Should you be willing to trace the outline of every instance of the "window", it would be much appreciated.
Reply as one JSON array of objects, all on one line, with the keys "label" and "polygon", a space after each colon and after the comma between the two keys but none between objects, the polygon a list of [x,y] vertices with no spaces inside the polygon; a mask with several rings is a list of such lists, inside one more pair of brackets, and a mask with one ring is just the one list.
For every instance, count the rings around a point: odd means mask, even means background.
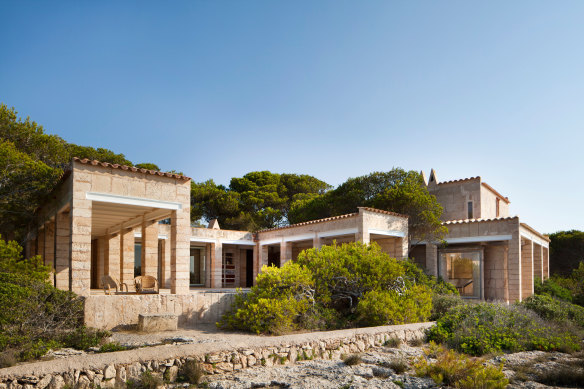
[{"label": "window", "polygon": [[496,217],[499,217],[500,215],[500,200],[498,197],[496,200]]},{"label": "window", "polygon": [[481,251],[465,251],[463,252],[448,252],[440,254],[439,273],[442,278],[456,287],[462,297],[481,298]]},{"label": "window", "polygon": [[201,247],[190,247],[190,286],[204,286],[205,282],[206,268],[205,253],[205,249]]},{"label": "window", "polygon": [[467,218],[469,219],[473,219],[473,203],[472,201],[468,201],[467,204]]},{"label": "window", "polygon": [[134,277],[141,276],[141,254],[142,250],[141,243],[137,242],[135,243],[134,258]]}]

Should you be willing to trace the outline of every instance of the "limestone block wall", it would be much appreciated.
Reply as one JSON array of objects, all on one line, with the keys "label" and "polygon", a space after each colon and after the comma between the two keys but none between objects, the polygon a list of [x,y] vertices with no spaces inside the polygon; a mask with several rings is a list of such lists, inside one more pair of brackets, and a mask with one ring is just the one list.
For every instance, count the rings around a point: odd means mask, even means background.
[{"label": "limestone block wall", "polygon": [[504,244],[494,245],[486,246],[484,250],[484,298],[487,300],[497,300],[508,301],[508,288],[507,276],[508,266],[508,247]]},{"label": "limestone block wall", "polygon": [[497,215],[497,200],[498,196],[494,194],[491,190],[484,186],[481,186],[480,192],[481,194],[481,218],[488,219],[488,218],[505,217],[509,217],[509,203],[501,199],[499,201],[499,215]]},{"label": "limestone block wall", "polygon": [[444,209],[442,216],[442,220],[446,221],[451,220],[463,220],[468,218],[467,207],[467,201],[473,201],[473,218],[481,218],[481,186],[480,177],[475,178],[463,181],[439,184],[435,186],[429,186],[430,193],[435,196]]},{"label": "limestone block wall", "polygon": [[277,364],[288,365],[306,359],[321,359],[340,360],[342,355],[363,352],[381,346],[390,338],[398,338],[405,342],[425,337],[424,332],[434,323],[418,323],[404,325],[375,327],[345,330],[299,334],[276,337],[259,337],[237,344],[214,343],[171,346],[159,346],[120,352],[99,354],[70,358],[65,361],[48,361],[13,367],[0,370],[0,389],[50,389],[77,388],[81,389],[125,387],[127,380],[138,380],[143,372],[149,371],[156,375],[174,378],[179,369],[186,361],[195,359],[199,361],[207,374],[219,374],[257,366],[270,367]]},{"label": "limestone block wall", "polygon": [[179,327],[190,327],[200,324],[215,324],[225,312],[230,308],[235,296],[235,292],[198,292],[194,291],[188,294],[175,295],[167,294],[123,295],[96,295],[88,296],[85,300],[85,325],[101,329],[110,329],[138,325],[138,314],[159,313],[172,313],[177,315],[179,320]]}]

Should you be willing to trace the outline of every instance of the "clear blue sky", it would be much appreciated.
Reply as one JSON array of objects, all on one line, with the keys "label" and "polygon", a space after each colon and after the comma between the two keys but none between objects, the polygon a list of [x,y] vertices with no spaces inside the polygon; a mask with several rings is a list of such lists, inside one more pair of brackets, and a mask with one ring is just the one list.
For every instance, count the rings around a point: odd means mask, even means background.
[{"label": "clear blue sky", "polygon": [[333,1],[201,1],[143,2],[86,1],[60,2],[0,1],[0,100],[68,141],[122,152],[133,162],[154,162],[164,170],[177,169],[198,181],[211,178],[220,184],[254,170],[307,173],[336,185],[351,177],[398,167],[416,170],[437,169],[439,181],[479,175],[511,200],[511,212],[542,232],[584,227],[584,134],[584,1]]}]

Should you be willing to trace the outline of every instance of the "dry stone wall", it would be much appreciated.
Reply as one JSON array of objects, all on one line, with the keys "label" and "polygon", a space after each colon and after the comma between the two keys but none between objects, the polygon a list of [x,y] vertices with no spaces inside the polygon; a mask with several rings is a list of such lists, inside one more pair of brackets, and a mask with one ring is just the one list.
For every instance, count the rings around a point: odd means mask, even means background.
[{"label": "dry stone wall", "polygon": [[276,337],[258,337],[244,344],[222,345],[205,344],[174,346],[160,346],[106,354],[89,355],[60,360],[35,363],[0,370],[0,389],[86,389],[98,387],[105,388],[113,388],[125,385],[129,380],[138,380],[143,373],[148,371],[163,378],[168,382],[174,382],[182,365],[189,360],[197,359],[208,374],[214,374],[234,371],[254,366],[266,366],[293,364],[300,360],[323,359],[339,360],[342,355],[358,353],[381,346],[389,339],[395,337],[405,341],[425,337],[425,330],[434,323],[419,323],[398,326],[388,326],[292,335]]}]

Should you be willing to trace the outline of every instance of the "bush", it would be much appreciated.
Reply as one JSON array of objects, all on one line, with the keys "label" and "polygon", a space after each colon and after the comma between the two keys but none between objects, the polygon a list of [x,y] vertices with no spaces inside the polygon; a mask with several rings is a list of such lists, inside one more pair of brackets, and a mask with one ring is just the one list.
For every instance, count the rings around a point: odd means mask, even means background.
[{"label": "bush", "polygon": [[421,270],[408,261],[399,261],[382,252],[377,244],[366,245],[358,242],[349,244],[326,246],[318,249],[309,249],[302,252],[296,261],[287,263],[281,268],[263,267],[256,284],[247,295],[240,292],[237,296],[231,310],[217,323],[220,327],[245,330],[260,333],[280,334],[298,329],[333,329],[350,327],[359,324],[372,325],[404,323],[427,320],[430,315],[432,288],[436,284],[436,280],[423,274]]},{"label": "bush", "polygon": [[48,268],[43,266],[39,256],[24,260],[20,254],[21,248],[14,242],[6,242],[0,239],[0,351],[11,349],[17,350],[17,358],[22,361],[42,356],[48,349],[66,346],[82,349],[96,345],[103,336],[102,332],[89,330],[84,327],[79,328],[83,322],[83,300],[73,293],[57,289],[47,282]]},{"label": "bush", "polygon": [[127,383],[127,387],[130,389],[155,389],[163,385],[163,381],[161,377],[155,374],[150,371],[143,372],[138,380],[129,380]]},{"label": "bush", "polygon": [[445,343],[456,350],[473,355],[481,355],[504,351],[512,352],[533,350],[554,351],[571,351],[580,349],[578,336],[554,324],[544,320],[534,313],[520,306],[510,306],[492,303],[477,303],[479,304],[464,305],[454,308],[437,321],[436,325],[428,330],[428,339],[441,343]]},{"label": "bush", "polygon": [[181,382],[187,382],[193,385],[198,385],[205,373],[200,363],[196,360],[192,359],[185,362],[181,367],[178,375],[177,380]]},{"label": "bush", "polygon": [[458,306],[466,304],[466,303],[459,295],[454,295],[434,294],[432,297],[432,312],[429,319],[435,321],[443,316],[452,309]]},{"label": "bush", "polygon": [[386,340],[383,344],[385,346],[393,348],[399,348],[402,342],[402,341],[400,338],[396,337],[390,337],[390,338]]},{"label": "bush", "polygon": [[401,294],[394,291],[381,291],[375,290],[367,292],[358,303],[357,312],[360,322],[365,325],[372,326],[402,324],[417,322],[426,321],[430,315],[432,306],[431,304],[432,298],[431,290],[424,286],[420,285],[416,285]]},{"label": "bush", "polygon": [[572,292],[568,289],[561,286],[557,280],[561,277],[553,277],[546,280],[542,283],[542,281],[539,277],[535,277],[534,282],[534,289],[536,295],[547,295],[552,297],[556,297],[565,301],[572,302],[573,300]]},{"label": "bush", "polygon": [[356,354],[353,354],[343,358],[344,365],[351,366],[361,364],[363,361],[360,355]]},{"label": "bush", "polygon": [[104,344],[100,347],[100,348],[98,352],[101,353],[124,351],[132,348],[127,346],[122,345],[118,342],[109,342]]},{"label": "bush", "polygon": [[496,367],[484,364],[484,360],[479,358],[470,358],[464,355],[457,353],[453,350],[448,350],[442,347],[436,353],[436,362],[430,362],[426,356],[421,356],[414,365],[417,375],[422,377],[427,376],[431,378],[439,385],[445,384],[452,387],[473,389],[476,388],[505,388],[509,383],[502,371],[502,365]]},{"label": "bush", "polygon": [[572,304],[568,302],[559,300],[546,295],[533,295],[518,304],[537,313],[541,317],[545,319],[561,323],[570,322],[584,329],[584,307]]},{"label": "bush", "polygon": [[312,290],[314,284],[311,273],[305,268],[295,263],[288,263],[281,268],[264,266],[256,281],[257,283],[247,295],[240,291],[236,297],[231,312],[224,315],[218,325],[225,328],[240,329],[261,333],[280,334],[295,329],[300,316],[307,312],[313,302]]}]

